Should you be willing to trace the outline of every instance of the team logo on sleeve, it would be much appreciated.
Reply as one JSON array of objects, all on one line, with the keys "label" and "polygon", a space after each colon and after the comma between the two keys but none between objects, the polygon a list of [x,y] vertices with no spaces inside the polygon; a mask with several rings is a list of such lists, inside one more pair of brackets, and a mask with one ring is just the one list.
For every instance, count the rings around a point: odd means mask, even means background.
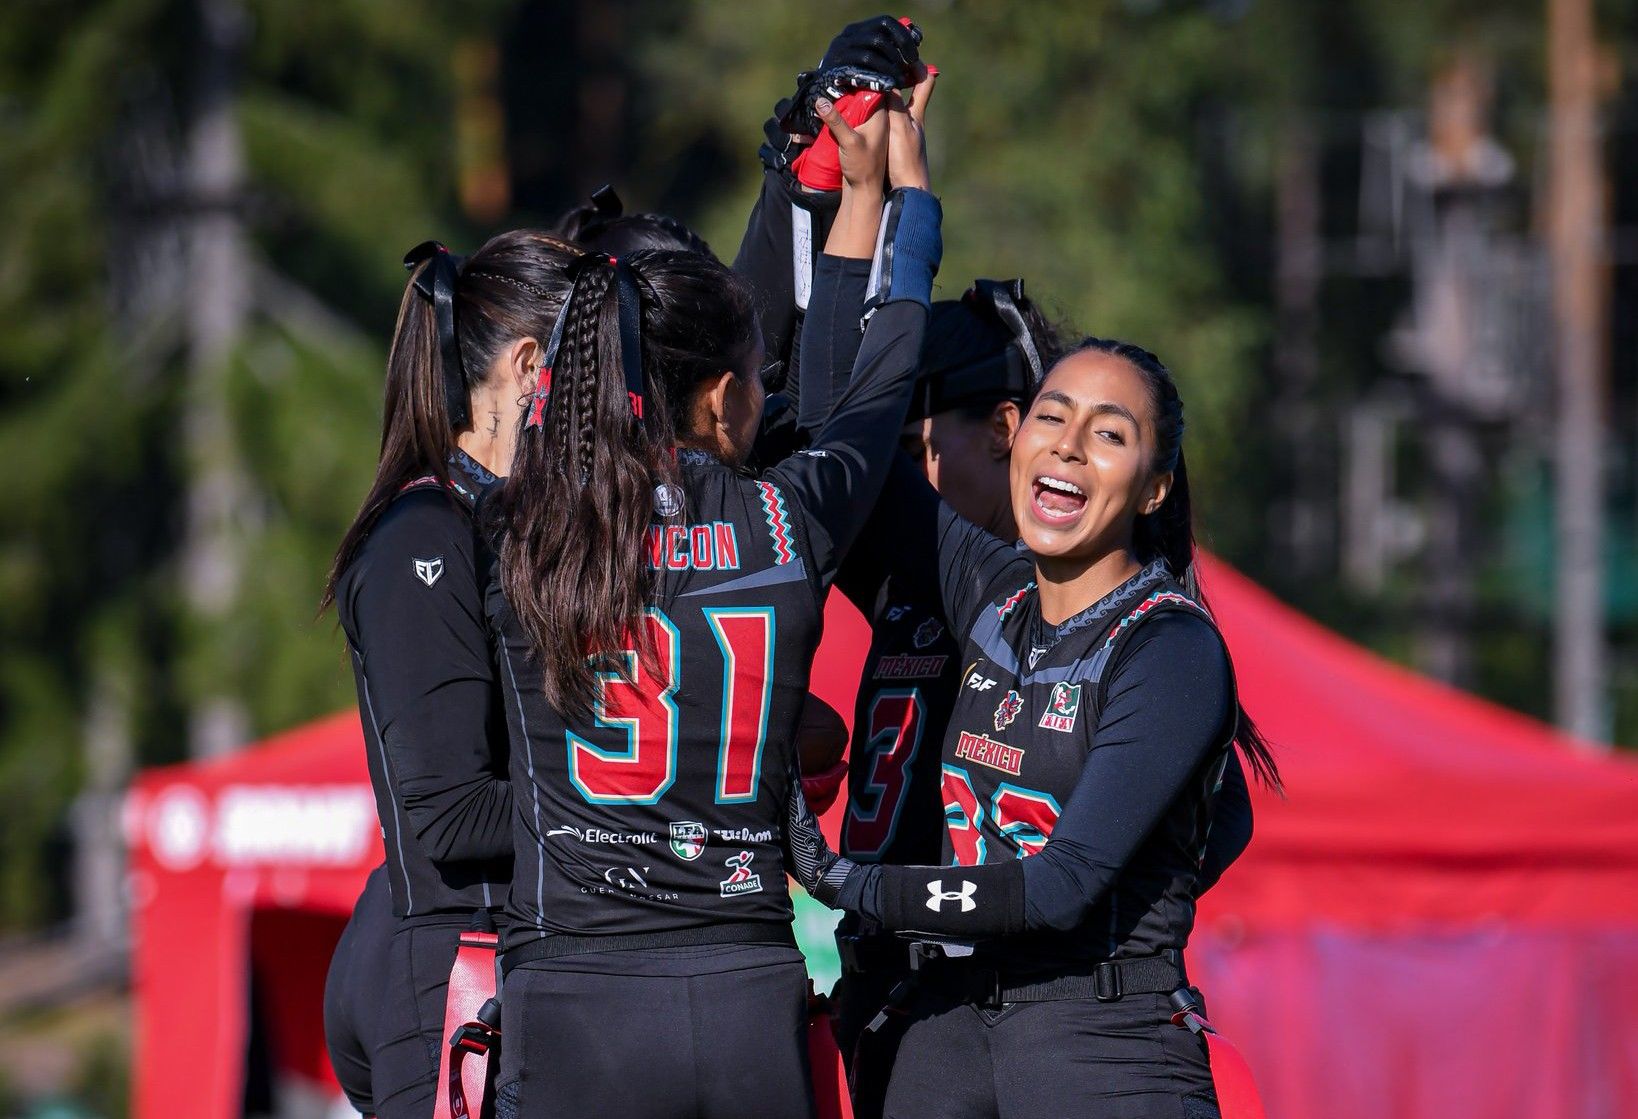
[{"label": "team logo on sleeve", "polygon": [[1059,682],[1053,685],[1044,713],[1037,726],[1062,732],[1069,732],[1073,730],[1081,701],[1081,685]]},{"label": "team logo on sleeve", "polygon": [[725,864],[730,870],[728,877],[720,882],[721,897],[729,897],[761,891],[762,887],[760,876],[750,871],[749,867],[755,855],[749,850],[742,850],[738,854],[730,856],[725,860]]},{"label": "team logo on sleeve", "polygon": [[1022,697],[1016,689],[1009,689],[1004,696],[995,711],[993,720],[995,730],[1002,731],[1016,719],[1022,708]]},{"label": "team logo on sleeve", "polygon": [[708,839],[708,831],[702,823],[690,821],[670,823],[670,848],[675,855],[685,861],[694,861],[702,855]]},{"label": "team logo on sleeve", "polygon": [[414,575],[427,586],[432,587],[439,579],[443,573],[445,565],[442,555],[429,559],[413,558]]},{"label": "team logo on sleeve", "polygon": [[939,621],[934,618],[928,618],[918,627],[913,636],[913,643],[916,649],[924,649],[930,646],[942,636],[943,628]]}]

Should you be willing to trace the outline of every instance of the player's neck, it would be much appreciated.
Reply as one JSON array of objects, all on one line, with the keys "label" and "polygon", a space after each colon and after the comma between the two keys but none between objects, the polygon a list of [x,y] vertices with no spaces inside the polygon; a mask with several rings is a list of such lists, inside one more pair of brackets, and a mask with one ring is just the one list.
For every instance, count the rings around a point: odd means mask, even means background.
[{"label": "player's neck", "polygon": [[1135,575],[1142,567],[1130,549],[1123,548],[1112,551],[1089,562],[1083,559],[1064,563],[1041,557],[1036,557],[1036,579],[1043,621],[1056,626],[1087,609]]}]

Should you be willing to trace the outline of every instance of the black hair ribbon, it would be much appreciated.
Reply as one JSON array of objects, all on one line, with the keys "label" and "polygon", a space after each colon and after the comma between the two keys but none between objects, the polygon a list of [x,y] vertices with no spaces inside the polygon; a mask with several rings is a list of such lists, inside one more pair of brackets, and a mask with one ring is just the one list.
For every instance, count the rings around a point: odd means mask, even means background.
[{"label": "black hair ribbon", "polygon": [[579,282],[577,276],[555,321],[540,369],[530,409],[525,424],[525,429],[544,426],[546,410],[549,404],[553,373],[560,347],[569,308],[575,297]]},{"label": "black hair ribbon", "polygon": [[640,421],[643,416],[643,391],[644,387],[641,345],[641,303],[635,275],[626,260],[610,258],[615,266],[621,357],[628,400],[634,417]]},{"label": "black hair ribbon", "polygon": [[456,331],[454,298],[457,279],[465,258],[451,254],[444,245],[433,239],[415,246],[404,257],[404,267],[412,272],[426,260],[431,263],[412,280],[416,291],[434,307],[436,329],[442,364],[442,374],[446,408],[452,429],[459,429],[470,420],[466,377],[461,361],[458,337]]}]

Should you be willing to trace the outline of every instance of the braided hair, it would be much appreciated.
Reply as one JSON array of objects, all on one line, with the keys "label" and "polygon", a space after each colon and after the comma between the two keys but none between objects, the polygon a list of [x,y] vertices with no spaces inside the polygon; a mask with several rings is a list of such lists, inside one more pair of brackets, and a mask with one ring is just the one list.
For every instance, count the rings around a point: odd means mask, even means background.
[{"label": "braided hair", "polygon": [[[600,254],[587,254],[577,261],[542,424],[523,430],[510,475],[492,503],[502,584],[512,609],[539,657],[545,697],[561,712],[582,707],[593,699],[597,672],[633,672],[634,665],[612,654],[631,647],[643,630],[634,624],[653,598],[655,586],[646,559],[645,536],[657,510],[656,486],[677,484],[675,447],[695,434],[683,429],[700,384],[729,370],[755,377],[742,369],[758,335],[753,295],[743,281],[715,260],[692,252],[635,252],[616,265]],[[630,279],[626,299],[635,299],[642,392],[629,394],[620,318],[620,268]],[[653,650],[638,645],[637,652],[646,663]]]}]

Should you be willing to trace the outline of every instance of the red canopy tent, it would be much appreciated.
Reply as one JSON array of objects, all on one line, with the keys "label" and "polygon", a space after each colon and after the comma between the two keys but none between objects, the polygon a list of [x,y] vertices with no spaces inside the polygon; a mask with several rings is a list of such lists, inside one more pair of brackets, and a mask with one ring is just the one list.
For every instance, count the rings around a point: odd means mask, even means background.
[{"label": "red canopy tent", "polygon": [[[1258,795],[1257,835],[1248,854],[1204,902],[1192,965],[1218,1023],[1247,1051],[1275,1119],[1479,1116],[1561,1119],[1638,1115],[1638,930],[1638,765],[1591,755],[1543,726],[1392,667],[1297,615],[1217,563],[1207,566],[1207,588],[1232,646],[1245,702],[1278,748],[1290,799]],[[324,719],[222,761],[152,770],[130,793],[138,1041],[134,1115],[226,1119],[242,1109],[253,985],[273,1058],[284,1077],[323,1090],[330,1084],[318,1008],[329,951],[380,848],[355,715]],[[857,613],[833,600],[813,690],[846,715],[867,633]]]}]

